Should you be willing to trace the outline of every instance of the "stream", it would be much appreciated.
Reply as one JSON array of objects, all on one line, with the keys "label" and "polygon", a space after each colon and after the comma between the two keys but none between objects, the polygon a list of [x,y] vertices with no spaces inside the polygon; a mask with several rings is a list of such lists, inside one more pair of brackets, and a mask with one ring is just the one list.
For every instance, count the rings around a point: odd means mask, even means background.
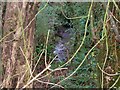
[{"label": "stream", "polygon": [[53,55],[57,55],[57,56],[56,60],[59,61],[66,61],[69,57],[69,53],[71,49],[70,47],[71,47],[70,43],[73,32],[72,34],[72,28],[62,28],[64,27],[60,28],[57,30],[57,36],[60,37],[60,40],[58,40],[56,46],[55,44],[55,49],[53,53],[55,54]]}]

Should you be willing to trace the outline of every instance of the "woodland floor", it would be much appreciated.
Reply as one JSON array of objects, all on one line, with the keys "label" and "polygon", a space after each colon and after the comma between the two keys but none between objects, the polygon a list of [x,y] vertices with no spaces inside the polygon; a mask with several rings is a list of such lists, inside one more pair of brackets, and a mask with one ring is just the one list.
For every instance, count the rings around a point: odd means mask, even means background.
[{"label": "woodland floor", "polygon": [[[59,70],[52,73],[48,76],[42,79],[39,80],[46,82],[50,82],[51,83],[50,79],[51,81],[51,79],[55,79],[55,82],[53,83],[56,83],[60,81],[61,80],[60,77],[67,77],[68,75],[66,74],[70,71],[68,70],[71,70],[75,67],[66,67],[69,69]],[[35,81],[34,84],[34,88],[49,88],[53,85],[44,84],[46,83],[41,83],[37,81]],[[40,73],[45,67],[44,64],[40,64],[42,65],[38,65],[36,69],[36,74]],[[40,77],[45,75],[51,71],[46,71],[45,73],[40,76]],[[56,61],[56,63],[57,63],[57,62]]]}]

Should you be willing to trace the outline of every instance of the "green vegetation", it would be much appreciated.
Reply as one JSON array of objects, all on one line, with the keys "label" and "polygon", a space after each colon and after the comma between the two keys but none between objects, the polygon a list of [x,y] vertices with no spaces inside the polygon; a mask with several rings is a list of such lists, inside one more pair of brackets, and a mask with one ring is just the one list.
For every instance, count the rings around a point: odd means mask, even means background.
[{"label": "green vegetation", "polygon": [[[109,18],[106,18],[105,14],[108,13],[105,8],[102,7],[102,4],[105,5],[102,3],[49,3],[45,9],[37,16],[37,24],[36,37],[40,39],[41,40],[37,41],[37,42],[40,47],[38,48],[37,46],[36,50],[39,54],[38,49],[43,49],[41,45],[45,45],[45,40],[47,39],[42,39],[47,36],[48,29],[49,31],[50,29],[50,34],[49,39],[47,51],[48,51],[48,58],[53,59],[55,55],[54,56],[53,52],[55,49],[56,43],[58,43],[60,39],[60,37],[55,35],[56,30],[55,26],[58,27],[62,25],[69,25],[72,30],[72,36],[71,36],[67,45],[70,49],[69,53],[69,57],[67,61],[53,61],[51,69],[52,67],[53,71],[54,69],[59,67],[63,65],[69,69],[64,72],[62,69],[58,74],[58,76],[53,75],[50,75],[50,81],[54,83],[56,83],[60,81],[61,84],[64,88],[91,88],[106,87],[110,87],[110,83],[115,82],[110,79],[110,81],[107,80],[106,77],[111,78],[114,78],[114,76],[112,77],[107,76],[103,74],[105,76],[101,76],[102,71],[98,68],[98,63],[102,69],[103,63],[103,61],[105,65],[104,70],[109,67],[113,66],[109,64],[112,62],[108,60],[110,59],[108,58],[106,64],[104,60],[106,58],[103,56],[107,53],[103,51],[107,47],[105,43],[109,43],[111,36],[110,36],[112,32],[108,31],[110,30],[109,26],[105,27],[104,26],[108,23],[106,23]],[[114,8],[114,4],[112,3],[111,2],[109,8]],[[75,72],[71,77],[67,78],[67,80],[64,80],[66,77],[72,74],[74,72]],[[40,9],[46,4],[42,3],[40,7]],[[63,64],[70,60],[70,62],[65,65]],[[88,56],[86,58],[86,56],[88,52],[90,52]],[[120,49],[113,46],[110,48],[114,47],[118,50]],[[110,57],[111,57],[111,55],[107,55],[107,57]],[[119,14],[120,12],[118,12],[114,15]],[[101,81],[105,85],[101,86],[102,85]],[[75,54],[74,58],[71,57]],[[102,39],[102,42],[98,41]],[[109,52],[113,52],[110,49]],[[81,64],[80,68],[78,68],[79,66]],[[102,51],[101,47],[102,48],[104,49]],[[77,52],[76,54],[76,50],[78,50]],[[101,80],[101,78],[105,78]],[[116,87],[120,86],[120,83],[119,85]],[[101,54],[102,52],[104,55]],[[104,35],[108,34],[107,35],[107,36]],[[93,46],[96,45],[96,47]],[[104,39],[107,38],[109,39]],[[98,45],[95,44],[97,43]],[[76,70],[77,67],[78,69]],[[104,71],[107,72],[109,71]],[[116,72],[118,71],[113,71]]]},{"label": "green vegetation", "polygon": [[110,88],[108,89],[115,88],[120,88],[120,3],[113,0],[113,2],[68,2],[45,2],[37,3],[39,2],[27,3],[4,3],[3,10],[2,19],[3,21],[1,26],[3,30],[0,41],[2,47],[1,53],[0,69],[0,73],[3,78],[0,77],[0,87],[5,88],[22,88],[20,89],[29,88],[61,88],[67,89],[71,88],[75,89],[82,88]]}]

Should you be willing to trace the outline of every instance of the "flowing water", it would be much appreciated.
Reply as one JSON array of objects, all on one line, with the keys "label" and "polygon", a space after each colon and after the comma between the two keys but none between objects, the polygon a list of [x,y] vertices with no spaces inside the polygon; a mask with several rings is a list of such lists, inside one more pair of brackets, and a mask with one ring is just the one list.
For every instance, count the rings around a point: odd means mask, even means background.
[{"label": "flowing water", "polygon": [[58,33],[60,37],[60,39],[61,40],[57,41],[56,47],[55,45],[55,49],[53,53],[56,55],[57,55],[57,56],[56,60],[61,61],[65,61],[69,58],[68,57],[70,50],[70,42],[72,34],[72,29],[70,28],[68,29],[67,29],[63,31],[64,30],[59,31],[59,33]]}]

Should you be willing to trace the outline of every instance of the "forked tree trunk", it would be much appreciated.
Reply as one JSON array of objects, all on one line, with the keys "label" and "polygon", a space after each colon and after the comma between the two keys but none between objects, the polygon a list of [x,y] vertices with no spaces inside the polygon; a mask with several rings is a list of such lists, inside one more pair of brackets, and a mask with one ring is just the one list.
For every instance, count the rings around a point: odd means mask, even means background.
[{"label": "forked tree trunk", "polygon": [[[35,24],[35,20],[31,21],[35,16],[35,15],[37,12],[37,7],[38,3],[32,2],[7,2],[6,5],[6,7],[4,11],[3,22],[3,37],[5,37],[2,43],[3,48],[2,51],[2,59],[4,71],[3,76],[3,84],[2,86],[6,88],[15,88],[15,87],[19,88],[23,86],[27,81],[29,78],[30,71],[29,73],[29,71],[31,67],[28,66],[32,64],[31,63],[34,47],[34,38]],[[25,76],[24,75],[27,69],[29,69],[28,70]]]}]

